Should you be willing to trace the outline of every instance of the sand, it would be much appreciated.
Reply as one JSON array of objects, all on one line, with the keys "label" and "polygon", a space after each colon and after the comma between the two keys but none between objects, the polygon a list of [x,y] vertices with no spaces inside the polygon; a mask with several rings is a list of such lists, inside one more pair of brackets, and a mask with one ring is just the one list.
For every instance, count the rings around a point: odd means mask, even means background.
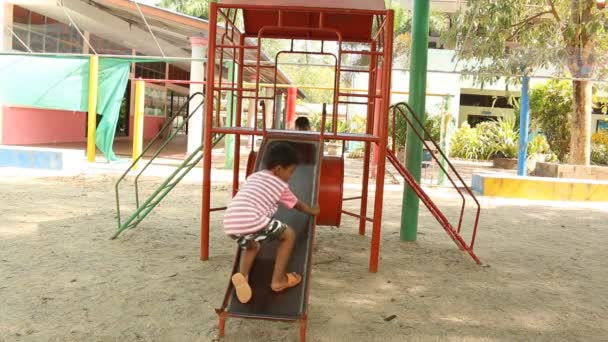
[{"label": "sand", "polygon": [[[562,204],[482,199],[483,210],[476,250],[485,266],[478,266],[457,248],[425,209],[421,209],[419,236],[417,243],[399,242],[401,192],[398,186],[390,186],[386,192],[379,273],[368,273],[370,237],[357,235],[357,221],[345,216],[341,228],[318,227],[310,299],[308,341],[606,341],[608,337],[608,206],[578,203]],[[211,261],[199,262],[200,186],[193,178],[180,185],[141,225],[112,241],[108,239],[116,228],[113,186],[116,174],[85,174],[67,177],[7,176],[0,178],[0,341],[215,341],[218,336],[215,308],[221,305],[233,258],[234,243],[223,236],[220,225],[221,214],[212,215]],[[298,341],[298,324],[231,319],[227,324],[225,341]],[[453,194],[432,190],[434,197],[452,218],[458,210]],[[213,194],[213,203],[220,205],[228,200],[226,191]],[[144,188],[150,190],[161,178],[147,177]],[[217,191],[227,188],[219,184]]]}]

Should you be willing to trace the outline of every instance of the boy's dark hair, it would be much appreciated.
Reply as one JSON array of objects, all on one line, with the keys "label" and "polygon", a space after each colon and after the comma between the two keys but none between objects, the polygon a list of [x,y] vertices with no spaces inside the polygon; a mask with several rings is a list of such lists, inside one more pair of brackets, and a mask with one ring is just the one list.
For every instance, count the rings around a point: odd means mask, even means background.
[{"label": "boy's dark hair", "polygon": [[306,117],[298,117],[295,121],[295,128],[298,130],[310,130],[311,128],[310,122],[308,118]]},{"label": "boy's dark hair", "polygon": [[266,169],[273,169],[278,166],[287,167],[298,164],[298,160],[297,153],[294,147],[287,143],[276,143],[271,146],[269,151],[265,158]]}]

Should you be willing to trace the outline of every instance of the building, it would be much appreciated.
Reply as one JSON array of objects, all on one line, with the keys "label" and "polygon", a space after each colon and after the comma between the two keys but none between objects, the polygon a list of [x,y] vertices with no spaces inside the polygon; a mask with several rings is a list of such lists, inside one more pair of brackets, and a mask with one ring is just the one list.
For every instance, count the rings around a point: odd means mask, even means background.
[{"label": "building", "polygon": [[[127,0],[62,0],[7,0],[0,3],[0,46],[3,53],[29,53],[62,56],[66,54],[87,55],[94,54],[133,58],[129,79],[142,78],[146,79],[187,81],[191,79],[192,38],[207,38],[208,24],[206,20]],[[3,102],[0,106],[0,144],[29,145],[56,145],[64,143],[77,143],[86,141],[87,113],[18,106]],[[144,132],[145,140],[154,137],[167,119],[173,117],[181,106],[188,101],[190,85],[168,82],[146,82]],[[131,139],[133,129],[134,85],[129,81],[123,100],[116,132],[116,139]],[[274,79],[274,71],[262,72],[261,83],[271,83]],[[290,84],[289,79],[279,70],[277,83]],[[157,61],[142,63],[138,58],[154,57]],[[245,70],[245,79],[254,79],[251,70]],[[203,127],[188,128],[199,130]],[[246,58],[253,59],[252,55]]]}]

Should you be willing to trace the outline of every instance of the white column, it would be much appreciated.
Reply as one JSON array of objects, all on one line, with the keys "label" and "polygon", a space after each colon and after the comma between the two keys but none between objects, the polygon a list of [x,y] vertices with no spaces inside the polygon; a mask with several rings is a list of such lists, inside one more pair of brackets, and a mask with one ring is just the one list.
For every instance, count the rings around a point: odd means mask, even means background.
[{"label": "white column", "polygon": [[[5,25],[10,25],[12,20],[12,10],[9,13],[9,9],[12,9],[12,4],[9,8],[9,4],[4,3],[0,3],[0,51],[9,51],[11,47],[7,45],[11,42],[11,35],[9,31],[5,29]],[[2,134],[2,108],[4,104],[0,102],[0,145],[3,141]]]},{"label": "white column", "polygon": [[[205,69],[205,64],[202,59],[206,58],[208,41],[207,38],[199,37],[191,37],[192,54],[192,58],[197,60],[191,60],[190,81],[196,82],[200,82],[204,81]],[[195,150],[202,144],[203,140],[204,105],[201,105],[196,111],[189,121],[188,126],[187,148],[187,152],[191,153]],[[204,84],[190,84],[190,95],[199,92],[204,93]],[[191,101],[189,107],[191,111],[204,101],[204,97],[198,96]]]},{"label": "white column", "polygon": [[[255,100],[253,99],[249,99],[248,104],[248,115],[247,113],[248,121],[248,127],[253,128],[255,127],[255,123],[254,114],[256,109]],[[249,147],[251,147],[254,142],[255,137],[250,137],[249,140]]]},{"label": "white column", "polygon": [[10,30],[6,29],[6,25],[12,28],[13,18],[13,4],[4,3],[0,4],[0,51],[8,51],[12,50],[12,35]]},{"label": "white column", "polygon": [[[266,121],[266,129],[269,130],[273,128],[273,116],[274,112],[273,109],[274,105],[274,101],[265,99],[265,103]],[[273,94],[273,89],[269,88],[268,87],[265,91],[265,97],[269,97]]]}]

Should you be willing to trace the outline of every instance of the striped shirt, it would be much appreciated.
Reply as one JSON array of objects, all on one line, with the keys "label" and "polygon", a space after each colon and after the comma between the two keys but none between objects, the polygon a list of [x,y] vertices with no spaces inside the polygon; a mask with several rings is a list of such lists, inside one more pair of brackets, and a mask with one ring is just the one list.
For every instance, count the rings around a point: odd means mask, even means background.
[{"label": "striped shirt", "polygon": [[288,184],[276,176],[269,170],[263,170],[252,174],[248,177],[245,183],[229,204],[224,216],[224,229],[226,234],[233,235],[243,235],[255,233],[265,228],[278,209],[279,202],[287,208],[292,208],[297,204],[298,199],[291,191]]}]

